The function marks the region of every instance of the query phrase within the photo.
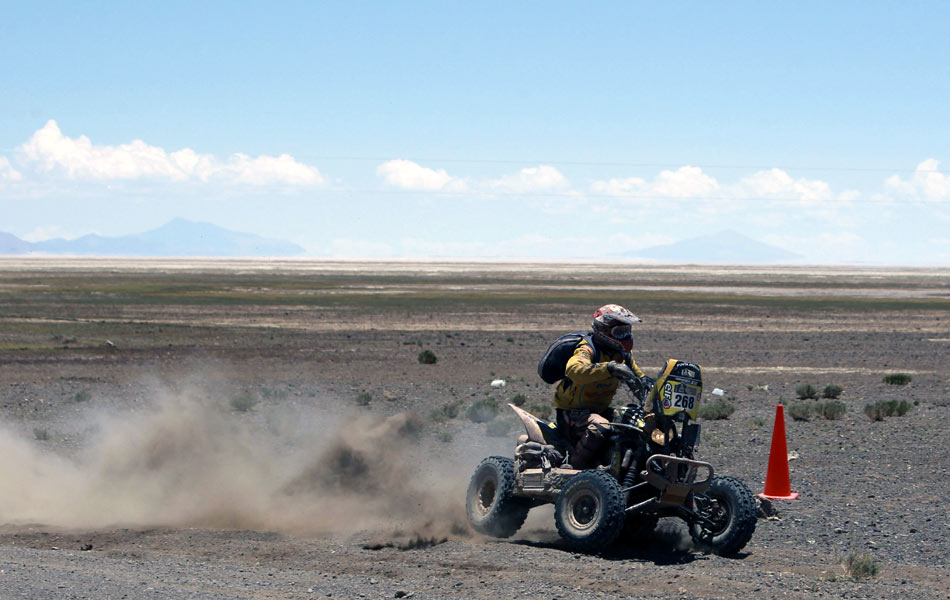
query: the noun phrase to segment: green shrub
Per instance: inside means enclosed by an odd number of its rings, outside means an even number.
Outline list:
[[[358,395],[356,399],[357,405],[362,406],[367,406],[371,403],[372,399],[372,394],[365,391],[361,391]]]
[[[91,393],[87,390],[81,390],[75,394],[73,398],[74,402],[83,402],[87,401],[91,399]]]
[[[796,421],[808,421],[812,418],[813,409],[811,404],[803,402],[797,402],[789,406],[789,416]]]
[[[526,404],[527,400],[526,395],[522,393],[519,393],[511,398],[511,403],[518,407],[522,407]]]
[[[910,410],[911,404],[905,400],[881,400],[871,404],[866,405],[864,411],[872,420],[881,421],[886,417],[895,416],[903,416]]]
[[[891,373],[884,376],[883,381],[885,384],[892,385],[896,385],[900,386],[909,384],[912,380],[912,376],[910,374],[902,373]]]
[[[35,439],[39,441],[46,441],[49,439],[48,430],[39,428],[34,428],[33,431]]]
[[[865,414],[873,421],[883,421],[886,415],[886,405],[883,401],[879,401],[873,404],[869,404],[865,405],[864,410]]]
[[[818,395],[818,392],[816,388],[810,384],[803,384],[796,387],[796,393],[798,398],[803,399],[817,399]]]
[[[437,362],[437,358],[435,354],[430,350],[427,349],[420,352],[418,356],[418,362],[422,364],[434,364]]]
[[[699,418],[707,420],[719,420],[728,419],[731,414],[735,411],[735,407],[728,401],[719,398],[716,401],[700,406],[698,413]],[[730,397],[730,400],[734,399]]]
[[[846,413],[847,409],[845,403],[838,401],[830,401],[817,404],[815,408],[817,414],[828,420],[838,420]]]
[[[252,394],[245,392],[231,398],[230,405],[233,410],[240,412],[248,412],[257,404],[257,400]]]
[[[542,420],[546,420],[550,419],[553,411],[551,405],[539,403],[534,403],[528,408],[528,412]]]
[[[494,437],[506,437],[510,432],[512,423],[509,421],[501,419],[496,419],[486,424],[486,435]]]
[[[860,553],[853,552],[845,557],[842,565],[847,576],[854,580],[863,579],[874,577],[879,573],[879,565],[871,554],[867,553]]]
[[[822,392],[822,396],[827,399],[837,399],[843,391],[843,387],[833,384],[832,384],[825,387]]]
[[[496,417],[500,409],[496,399],[487,398],[476,402],[469,407],[467,413],[468,418],[473,422],[478,423],[483,423],[491,421]]]
[[[438,442],[447,443],[451,443],[453,440],[453,436],[451,432],[444,431],[440,431],[437,435]]]
[[[906,400],[899,400],[894,408],[894,413],[897,416],[903,416],[910,410],[911,406]],[[892,403],[896,401],[890,401]]]
[[[454,419],[458,416],[461,402],[456,400],[442,405],[440,407],[432,409],[429,414],[429,417],[431,421],[439,423]]]

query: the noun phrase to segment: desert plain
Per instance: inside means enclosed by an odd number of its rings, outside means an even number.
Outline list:
[[[950,474],[950,269],[637,265],[622,263],[413,262],[82,259],[0,257],[0,598],[49,598],[949,598]],[[643,318],[635,333],[635,359],[651,375],[670,357],[703,364],[705,390],[719,388],[735,410],[727,419],[705,420],[699,457],[762,492],[777,404],[785,406],[790,484],[799,499],[774,502],[775,514],[761,518],[751,541],[739,556],[719,557],[694,547],[678,522],[663,520],[654,538],[615,545],[595,555],[572,553],[557,536],[550,507],[535,508],[517,535],[500,541],[473,534],[464,517],[464,491],[473,468],[486,455],[510,456],[518,429],[504,405],[516,397],[538,413],[551,405],[552,390],[537,377],[536,364],[548,343],[563,332],[588,328],[592,311],[607,302],[621,303]],[[792,419],[790,409],[827,401],[796,397],[805,384],[840,387],[846,411],[839,419]],[[864,408],[880,401],[905,402],[907,413],[871,420]],[[502,408],[488,423],[469,419],[469,407],[489,400]],[[871,577],[853,577],[841,564],[860,556],[878,569]],[[906,374],[904,386],[884,382],[892,374]],[[426,350],[437,360],[429,365],[419,359]]]

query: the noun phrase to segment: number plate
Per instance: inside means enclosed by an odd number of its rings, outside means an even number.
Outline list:
[[[692,419],[696,419],[701,391],[699,387],[671,381],[665,381],[659,393],[663,414],[671,416],[685,411]]]

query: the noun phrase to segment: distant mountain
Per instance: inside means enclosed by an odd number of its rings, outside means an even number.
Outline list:
[[[689,239],[670,244],[656,246],[621,254],[626,258],[638,258],[674,262],[719,263],[770,263],[794,261],[802,256],[778,247],[760,242],[732,230],[726,230],[713,234]]]
[[[113,256],[226,257],[296,256],[304,253],[304,248],[292,243],[263,237],[253,234],[230,231],[209,223],[194,222],[178,218],[156,229],[139,234],[116,237],[107,237],[91,234],[73,240],[55,239],[33,243],[27,242],[7,233],[0,233],[0,254],[24,254],[28,253]]]
[[[21,254],[30,251],[32,244],[20,239],[13,235],[5,232],[0,232],[0,255],[9,254]]]

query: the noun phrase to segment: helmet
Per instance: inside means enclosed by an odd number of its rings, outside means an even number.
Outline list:
[[[592,326],[595,342],[602,346],[615,351],[624,351],[628,352],[632,350],[632,324],[641,321],[638,317],[623,307],[615,304],[608,304],[601,307],[594,312]]]

